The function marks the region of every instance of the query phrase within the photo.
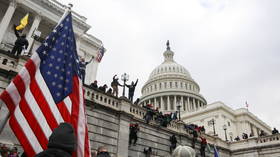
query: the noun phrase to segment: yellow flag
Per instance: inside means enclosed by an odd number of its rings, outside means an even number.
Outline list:
[[[24,29],[27,24],[28,24],[28,20],[29,14],[27,14],[21,19],[20,23],[21,24],[17,26],[16,29],[16,30],[20,30]]]

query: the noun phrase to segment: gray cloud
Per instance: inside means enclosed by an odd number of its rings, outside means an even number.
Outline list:
[[[171,43],[171,48],[175,53],[175,60],[189,70],[192,76],[199,84],[201,88],[201,92],[210,103],[219,100],[234,108],[245,107],[245,101],[249,102],[249,110],[271,126],[280,128],[280,123],[277,117],[280,101],[280,75],[279,71],[280,63],[279,47],[280,30],[279,15],[280,1],[274,0],[267,1],[259,0],[193,0],[189,1],[179,0],[144,0],[138,1],[116,0],[104,0],[100,1],[84,0],[82,1],[73,1],[75,10],[88,18],[88,23],[93,27],[89,32],[101,39],[108,51],[98,69],[98,79],[101,84],[105,83],[109,84],[114,74],[120,74],[127,72],[130,76],[131,80],[140,79],[136,95],[141,97],[140,88],[147,80],[151,71],[163,61],[162,53],[165,49],[165,43],[168,38]],[[60,0],[67,4],[70,0]]]

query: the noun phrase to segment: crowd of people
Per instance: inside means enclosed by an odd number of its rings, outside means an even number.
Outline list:
[[[17,157],[22,156],[20,157],[25,157],[25,154],[24,153],[20,154],[18,151],[17,147],[11,147],[11,148],[6,146],[5,144],[0,144],[0,157]]]
[[[111,84],[111,88],[110,88],[107,90],[108,87],[107,84],[101,85],[103,86],[98,86],[98,84],[97,80],[96,80],[88,86],[92,87],[91,88],[99,90],[104,93],[109,94],[113,96],[118,97],[119,93],[119,86],[121,87],[125,87],[124,86],[128,88],[128,101],[129,99],[132,103],[133,101],[134,94],[135,90],[136,85],[137,87],[138,79],[134,82],[132,81],[130,85],[125,83],[126,84],[122,85],[119,83],[119,79],[116,74],[115,76],[114,74]],[[138,98],[134,103],[138,104],[139,100]]]
[[[142,106],[147,109],[146,114],[145,113],[144,118],[147,124],[149,124],[152,119],[154,119],[159,125],[163,127],[168,127],[166,126],[172,122],[170,121],[174,121],[178,120],[178,111],[172,112],[174,113],[169,113],[163,114],[163,113],[159,111],[159,108],[153,109],[153,105],[151,104],[147,104],[146,106]]]

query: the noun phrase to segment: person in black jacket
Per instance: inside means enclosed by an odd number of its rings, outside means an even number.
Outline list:
[[[128,99],[132,102],[133,102],[133,99],[135,88],[138,82],[138,78],[135,83],[132,81],[131,85],[129,85],[125,84],[126,88],[127,86],[129,90],[128,98],[129,97]]]
[[[54,130],[49,138],[49,143],[48,141],[47,149],[41,152],[34,157],[71,157],[73,152],[76,150],[76,139],[72,125],[68,123],[60,123],[60,125],[56,128]]]
[[[83,58],[82,57],[79,63],[80,69],[80,70],[82,77],[82,81],[84,85],[86,72],[86,66],[95,58],[93,57],[89,60],[91,61],[85,62],[85,59]]]
[[[169,140],[170,140],[171,144],[170,149],[170,153],[172,153],[172,151],[176,148],[177,140],[175,135],[172,135]]]
[[[29,44],[27,39],[26,38],[26,34],[22,34],[21,37],[16,29],[16,25],[14,25],[14,32],[17,38],[16,42],[15,40],[15,44],[14,46],[11,53],[15,55],[16,56],[20,55],[23,49],[27,49]]]

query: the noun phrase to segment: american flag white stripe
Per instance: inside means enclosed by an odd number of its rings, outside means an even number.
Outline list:
[[[7,88],[7,91],[11,97],[15,106],[17,106],[19,104],[21,97],[20,99],[20,95],[14,83],[12,81],[9,86],[9,88]]]
[[[46,138],[48,139],[52,132],[52,131],[45,118],[34,97],[30,90],[31,89],[27,89],[25,95],[26,100],[28,104],[32,104],[32,106],[30,108],[32,111],[34,115],[38,122],[40,122],[39,124],[44,133]]]
[[[18,107],[15,109],[15,113],[14,115],[16,119],[20,125],[20,126],[22,129],[25,135],[29,142],[30,141],[31,141],[30,143],[34,151],[37,153],[41,152],[43,150],[36,137],[30,127],[28,123],[25,118],[20,109],[20,107]]]
[[[66,105],[68,111],[71,115],[72,104],[71,100],[68,95],[64,100],[64,102]]]
[[[19,74],[23,81],[26,89],[27,89],[30,82],[30,76],[26,68],[24,67],[23,67]]]
[[[45,98],[48,102],[49,105],[52,112],[55,117],[56,121],[58,124],[62,122],[64,122],[64,121],[52,97],[48,87],[47,86],[41,74],[40,70],[38,70],[35,75],[36,80],[40,89],[44,89],[44,91],[42,91]]]

